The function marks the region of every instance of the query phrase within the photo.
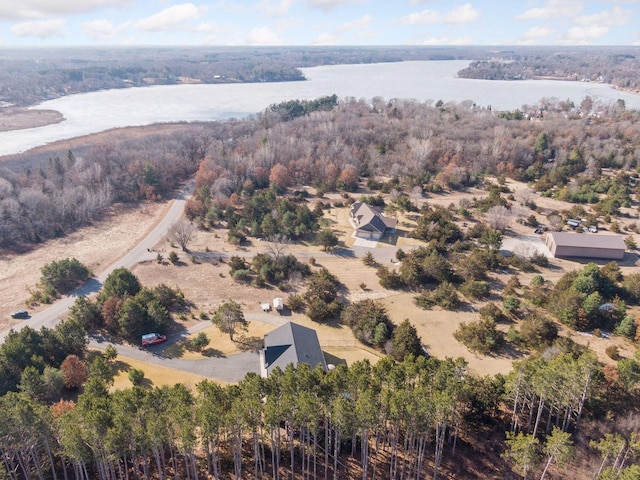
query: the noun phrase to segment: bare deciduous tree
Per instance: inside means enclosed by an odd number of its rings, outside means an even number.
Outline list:
[[[534,193],[530,188],[526,187],[516,191],[515,197],[519,201],[522,206],[528,206],[533,201]]]
[[[505,206],[497,205],[492,207],[487,211],[486,216],[487,223],[494,229],[503,232],[505,231],[510,221],[511,217],[511,212]]]
[[[412,188],[410,193],[410,197],[414,203],[419,209],[420,206],[420,200],[422,200],[423,196],[423,190],[422,186],[418,185],[417,185]]]
[[[290,239],[285,235],[281,233],[276,233],[265,238],[265,242],[268,253],[274,260],[274,263],[277,265],[279,261],[286,251],[287,247],[290,243]]]
[[[195,227],[191,222],[180,220],[171,227],[169,231],[169,238],[180,246],[183,251],[188,252],[188,244],[190,243]]]
[[[563,227],[563,223],[562,218],[560,215],[556,214],[551,214],[547,216],[547,218],[550,229],[557,232],[561,231]]]

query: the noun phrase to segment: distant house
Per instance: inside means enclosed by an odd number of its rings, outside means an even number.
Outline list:
[[[350,215],[356,229],[356,236],[368,239],[379,240],[387,230],[394,231],[397,225],[397,220],[383,216],[381,208],[372,206],[362,202],[355,202],[350,209]]]
[[[618,235],[584,234],[564,232],[549,232],[546,238],[546,245],[555,258],[570,258],[575,257],[619,260],[623,259],[626,248],[623,237]]]
[[[264,348],[260,353],[261,376],[266,379],[277,366],[284,370],[288,364],[308,363],[313,369],[319,364],[326,371],[327,365],[315,330],[300,325],[293,322],[289,322],[266,334],[264,338]]]

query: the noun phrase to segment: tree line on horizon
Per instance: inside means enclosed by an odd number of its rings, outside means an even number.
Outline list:
[[[287,102],[247,119],[201,124],[165,136],[159,135],[110,142],[75,151],[64,151],[38,163],[22,158],[27,166],[0,169],[0,247],[16,248],[60,235],[99,219],[113,203],[136,203],[165,197],[182,181],[196,172],[196,196],[189,208],[204,221],[221,217],[229,207],[239,206],[243,195],[270,186],[312,185],[322,192],[354,190],[359,178],[392,177],[399,192],[410,192],[416,186],[428,191],[466,188],[487,174],[507,176],[539,184],[541,191],[564,186],[580,173],[589,184],[603,167],[633,169],[638,165],[637,114],[618,105],[604,105],[587,98],[577,107],[552,99],[543,100],[538,107],[545,112],[543,121],[513,120],[468,102],[456,103],[343,99],[320,103],[321,110],[309,112],[303,103]]]

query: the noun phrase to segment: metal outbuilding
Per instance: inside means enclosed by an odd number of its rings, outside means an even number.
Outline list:
[[[619,260],[623,259],[626,247],[622,236],[616,235],[609,235],[580,233],[558,232],[549,232],[546,238],[546,245],[554,257],[559,258],[570,258],[575,257]]]

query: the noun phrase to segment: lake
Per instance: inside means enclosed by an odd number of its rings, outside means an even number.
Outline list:
[[[604,102],[613,102],[621,97],[629,108],[640,109],[640,95],[617,91],[608,85],[591,83],[540,80],[516,81],[493,81],[456,78],[457,72],[468,65],[469,61],[416,61],[377,64],[325,66],[301,69],[308,80],[303,82],[158,86],[101,91],[63,97],[40,104],[37,108],[53,109],[62,113],[66,120],[61,123],[37,128],[0,133],[0,156],[18,153],[43,144],[119,127],[146,125],[154,123],[182,121],[206,121],[245,117],[265,109],[271,104],[293,99],[307,100],[334,94],[342,98],[350,97],[369,99],[380,96],[385,99],[406,98],[421,101],[456,101],[471,100],[481,107],[491,106],[495,110],[514,110],[528,104],[535,104],[542,98],[570,99],[578,105],[586,95]]]

